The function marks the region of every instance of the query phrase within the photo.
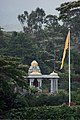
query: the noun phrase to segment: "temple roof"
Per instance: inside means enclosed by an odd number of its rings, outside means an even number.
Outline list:
[[[34,60],[31,62],[31,66],[38,66],[38,62]]]
[[[28,78],[43,78],[52,79],[56,78],[54,79],[59,78],[58,74],[57,76],[51,75],[32,75],[34,76],[30,75],[29,74]]]
[[[52,75],[57,76],[58,74],[53,71],[53,72],[49,74]]]
[[[31,63],[31,65],[28,71],[28,78],[59,78],[58,74],[53,71],[51,74],[47,75],[42,75],[40,68],[37,61],[33,60]]]
[[[28,75],[41,75],[41,71],[38,65],[38,62],[34,60],[31,62],[31,65],[28,71]]]
[[[41,75],[41,73],[36,71],[35,71],[30,74],[32,75]]]

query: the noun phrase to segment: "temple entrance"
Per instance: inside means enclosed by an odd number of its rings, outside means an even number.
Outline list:
[[[38,82],[36,78],[35,77],[33,84],[33,86],[38,87]]]

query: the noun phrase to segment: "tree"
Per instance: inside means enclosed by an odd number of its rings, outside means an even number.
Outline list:
[[[80,56],[80,52],[79,54],[80,48],[80,39],[79,41],[80,37],[80,26],[79,28],[80,24],[80,0],[77,1],[69,2],[68,2],[61,4],[60,7],[56,8],[60,13],[59,14],[59,20],[62,20],[63,24],[63,26],[67,27],[66,28],[70,27],[71,31],[71,50],[73,54],[72,55],[72,59],[71,57],[72,61],[76,62],[75,61],[76,57],[74,56],[77,56],[77,59],[76,61],[78,66],[79,66],[79,57],[78,56]],[[77,66],[76,65],[75,63],[75,67],[73,64],[75,71],[77,71],[78,74],[78,70],[79,71]]]
[[[80,32],[80,28],[77,26],[80,26],[80,1],[78,0],[79,1],[68,2],[61,4],[60,7],[56,8],[56,11],[57,9],[60,13],[59,14],[59,20],[62,20],[64,26],[68,27],[66,28],[70,27],[71,29],[72,37],[73,35],[75,40],[76,37],[80,37],[79,30]]]
[[[0,27],[0,49],[6,46],[6,43],[4,39],[3,28]]]
[[[35,31],[39,31],[42,27],[42,26],[44,19],[45,13],[43,9],[42,8],[40,9],[41,8],[36,8],[36,10],[31,12],[29,15],[27,11],[24,11],[24,14],[18,15],[18,19],[23,26],[24,31],[26,32],[30,32],[31,33]]]
[[[8,110],[15,107],[16,107],[16,101],[15,103],[16,97],[16,93],[21,91],[20,90],[19,88],[23,89],[21,90],[26,89],[28,89],[28,86],[27,81],[24,80],[24,75],[26,75],[26,73],[23,68],[24,67],[20,67],[19,63],[20,59],[16,57],[2,56],[0,56],[0,109],[1,111],[0,111],[2,113],[1,110],[2,111],[4,111]]]
[[[1,75],[0,79],[8,83],[9,81],[9,84],[15,83],[20,86],[23,87],[25,86],[26,88],[26,82],[24,81],[24,77],[22,76],[26,75],[26,73],[23,68],[21,68],[19,67],[20,61],[19,63],[20,59],[20,58],[15,57],[1,56],[0,57],[0,77]]]

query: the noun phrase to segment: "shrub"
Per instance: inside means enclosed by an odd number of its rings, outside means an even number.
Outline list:
[[[79,120],[80,118],[80,108],[79,106],[75,107],[74,105],[74,107],[62,106],[57,107],[53,106],[55,107],[51,106],[47,106],[49,107],[45,106],[43,107],[30,107],[26,108],[25,106],[25,108],[13,109],[6,113],[4,117],[2,118],[5,119],[30,119],[28,120],[33,119],[41,119],[48,120],[46,119],[61,120]]]
[[[35,93],[34,94],[38,92],[38,88],[34,87],[36,86],[31,86],[30,89],[31,93]]]
[[[63,95],[63,93],[55,94],[51,94],[37,93],[38,94],[27,93],[25,96],[25,98],[27,102],[28,106],[32,107],[45,106],[43,105],[50,106],[56,106],[54,105],[58,106],[56,105],[61,105],[66,102],[67,104],[68,102],[68,95],[64,93]],[[26,106],[26,105],[25,104],[25,106]]]

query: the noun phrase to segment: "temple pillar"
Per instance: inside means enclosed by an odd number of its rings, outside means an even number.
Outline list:
[[[56,91],[56,80],[54,78],[54,84],[53,82],[54,90],[54,94]]]
[[[42,79],[37,79],[38,81],[38,87],[42,87]]]
[[[33,86],[34,79],[29,79],[30,83],[30,86]]]
[[[54,86],[53,88],[54,83],[53,79],[49,79],[51,80],[51,85],[50,92],[53,93],[54,91]]]
[[[56,91],[58,94],[58,79],[56,79]]]
[[[51,85],[50,92],[53,93],[58,92],[58,79],[50,79],[51,81]]]

